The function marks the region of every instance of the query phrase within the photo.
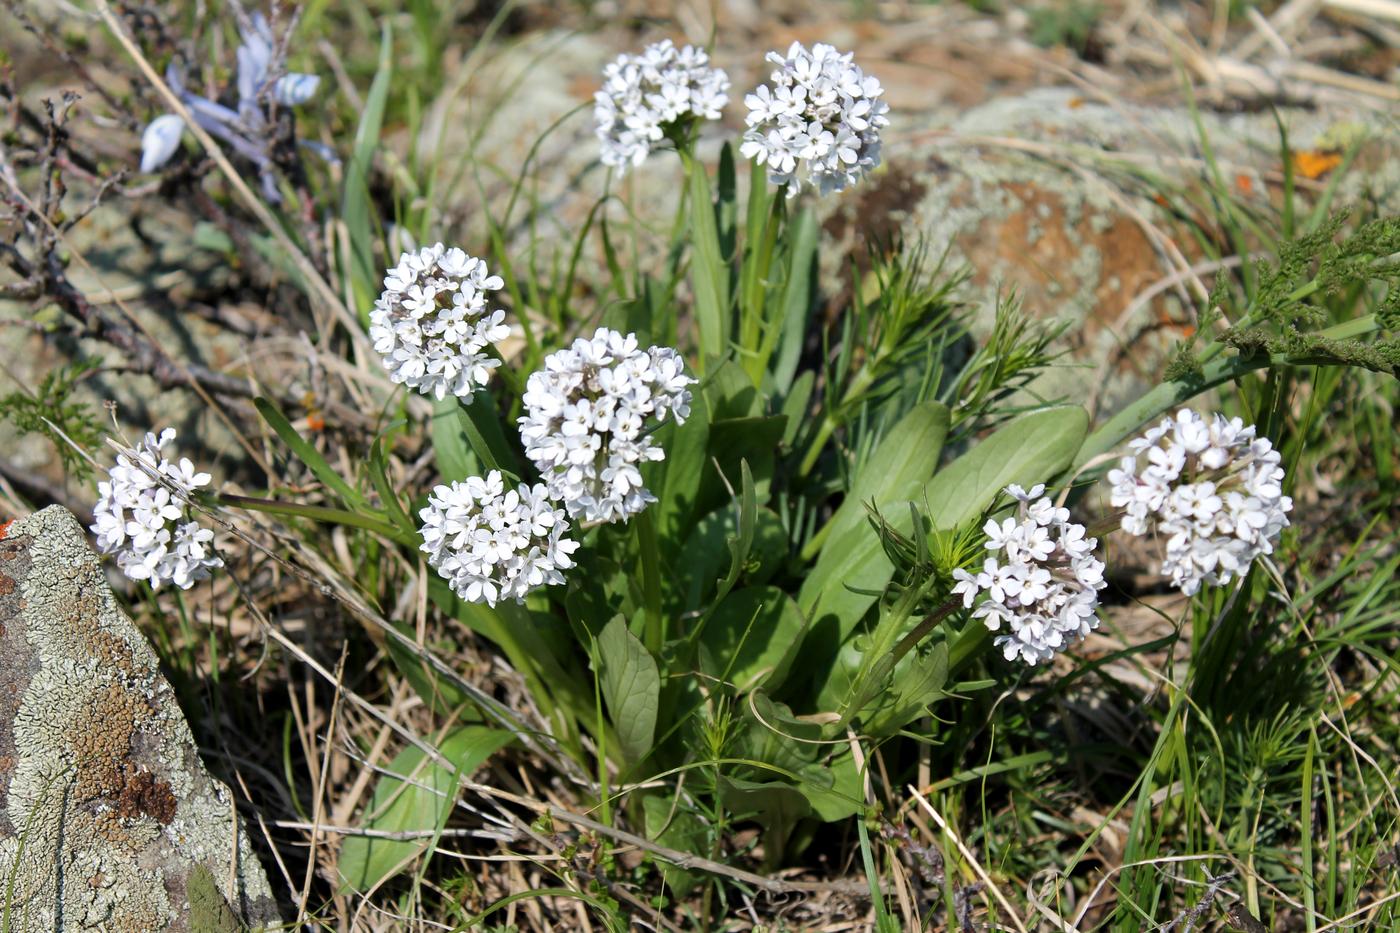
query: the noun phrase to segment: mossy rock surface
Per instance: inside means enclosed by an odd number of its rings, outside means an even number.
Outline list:
[[[55,505],[9,526],[0,542],[0,914],[14,933],[33,930],[182,931],[208,928],[195,917],[209,915],[212,896],[222,897],[226,910],[214,910],[246,927],[280,924],[277,905],[235,810],[229,789],[206,772],[187,723],[148,643],[116,602],[81,527],[67,510]]]

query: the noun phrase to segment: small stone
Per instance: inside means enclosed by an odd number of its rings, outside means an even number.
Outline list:
[[[226,786],[205,771],[192,735],[151,647],[118,605],[79,524],[67,510],[53,506],[11,525],[0,546],[11,586],[0,594],[0,785],[0,877],[13,885],[6,909],[11,931],[198,931],[210,929],[207,917],[220,916],[245,927],[281,924],[276,903]]]

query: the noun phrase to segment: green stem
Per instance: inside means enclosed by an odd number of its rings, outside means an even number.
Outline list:
[[[665,622],[661,607],[661,594],[658,544],[652,509],[641,511],[635,522],[642,578],[645,616],[644,644],[655,656],[659,654],[666,640]]]
[[[1071,475],[1079,470],[1089,461],[1112,450],[1128,437],[1138,432],[1141,426],[1200,393],[1253,371],[1273,366],[1310,365],[1328,362],[1321,359],[1280,354],[1259,353],[1247,357],[1238,355],[1205,364],[1200,378],[1168,382],[1154,388],[1106,422],[1086,439],[1070,469]],[[1319,331],[1317,336],[1335,340],[1356,338],[1376,330],[1378,325],[1372,314]],[[1209,359],[1225,349],[1223,344],[1213,343],[1202,352],[1203,359]]]
[[[227,494],[216,494],[212,500],[223,506],[306,518],[317,522],[365,529],[404,545],[415,548],[420,544],[418,537],[377,518],[346,510],[284,501]]]

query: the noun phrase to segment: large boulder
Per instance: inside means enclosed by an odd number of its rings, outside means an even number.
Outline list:
[[[207,773],[187,723],[148,643],[119,607],[80,526],[69,512],[55,505],[8,526],[0,543],[0,893],[0,912],[11,931],[214,931],[280,923],[277,905],[226,787]]]

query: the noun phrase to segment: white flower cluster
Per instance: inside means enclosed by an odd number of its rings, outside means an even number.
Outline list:
[[[668,39],[648,46],[640,55],[623,54],[604,68],[604,87],[595,94],[596,133],[601,143],[601,162],[624,170],[641,163],[672,126],[691,119],[717,119],[728,100],[729,79],[723,70],[710,67],[706,52],[689,45],[679,49]]]
[[[494,606],[499,599],[521,600],[536,587],[564,582],[561,571],[574,565],[570,555],[579,545],[565,536],[570,526],[563,511],[553,507],[543,485],[523,485],[506,492],[501,474],[493,469],[485,478],[477,477],[436,487],[420,516],[423,520],[421,549],[428,554],[428,561],[462,599]]]
[[[369,335],[377,352],[381,354],[391,380],[441,400],[449,394],[470,400],[478,386],[485,386],[499,361],[483,351],[507,337],[511,333],[502,310],[487,310],[487,293],[504,287],[501,277],[489,274],[484,262],[455,247],[448,249],[440,243],[414,252],[405,252],[384,280],[385,288],[370,315]]]
[[[989,519],[984,527],[987,549],[1001,554],[986,559],[981,573],[973,574],[961,569],[955,570],[953,594],[962,594],[966,608],[971,608],[981,595],[986,596],[971,613],[995,632],[1006,622],[1009,632],[994,639],[1008,661],[1020,657],[1030,666],[1051,659],[1056,652],[1079,640],[1097,626],[1098,591],[1104,587],[1104,563],[1093,556],[1096,539],[1085,537],[1085,526],[1071,522],[1068,509],[1057,507],[1044,494],[1043,484],[1028,491],[1014,485],[1005,490],[1020,502],[1017,515],[999,523]]]
[[[1254,558],[1272,553],[1273,543],[1286,525],[1293,501],[1282,493],[1283,472],[1280,455],[1266,438],[1257,438],[1254,426],[1216,414],[1210,422],[1192,410],[1183,409],[1130,442],[1131,456],[1125,456],[1107,478],[1112,485],[1111,504],[1125,510],[1121,528],[1137,537],[1152,531],[1167,538],[1162,570],[1187,596],[1196,593],[1203,584],[1225,584],[1245,573]]]
[[[539,470],[548,487],[550,497],[563,502],[570,516],[593,522],[623,521],[656,499],[643,485],[640,464],[665,459],[664,451],[648,436],[647,419],[664,420],[669,412],[680,423],[688,416],[691,394],[687,387],[696,381],[683,373],[684,361],[674,349],[655,347],[640,349],[635,336],[601,328],[590,338],[578,338],[573,345],[547,356],[543,369],[529,376],[523,399],[526,414],[519,420],[526,453]]]
[[[810,51],[795,41],[785,56],[771,51],[766,59],[778,66],[771,74],[772,87],[761,85],[744,99],[749,112],[741,153],[768,167],[770,181],[776,184],[789,184],[788,196],[796,195],[800,182],[797,177],[799,168],[805,166],[807,177],[823,194],[847,188],[881,163],[879,130],[888,124],[888,105],[879,99],[884,92],[879,81],[852,63],[853,53],[839,53],[833,46],[817,43]]]
[[[224,564],[212,551],[213,532],[192,521],[181,521],[191,491],[210,483],[210,474],[196,472],[189,458],[173,463],[160,452],[177,434],[169,427],[159,435],[148,433],[132,452],[119,454],[105,481],[98,482],[99,501],[94,508],[94,523],[91,528],[103,553],[115,553],[118,566],[129,579],[148,580],[155,590],[170,582],[183,590],[210,576],[210,571]],[[171,493],[170,485],[182,491]]]

